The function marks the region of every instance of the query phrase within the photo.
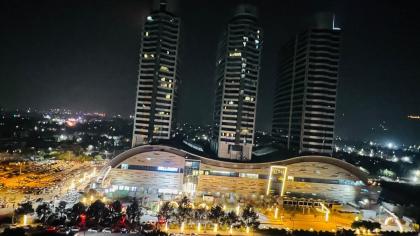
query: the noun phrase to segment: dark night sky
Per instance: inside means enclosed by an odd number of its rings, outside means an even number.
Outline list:
[[[18,108],[32,107],[42,109],[57,107],[88,111],[102,111],[113,114],[118,113],[126,115],[134,112],[140,32],[143,20],[150,10],[150,1],[133,0],[93,1],[82,0],[62,1],[51,0],[43,1],[1,0],[0,7],[0,105],[7,108]],[[336,133],[342,137],[383,141],[407,142],[420,144],[420,122],[406,119],[407,114],[420,114],[420,74],[418,58],[420,54],[420,34],[418,26],[420,18],[414,1],[376,1],[356,0],[338,1],[294,0],[248,1],[258,6],[260,13],[260,22],[264,30],[264,44],[257,116],[257,128],[268,131],[271,125],[272,99],[278,64],[277,58],[280,47],[296,33],[308,25],[308,20],[315,12],[324,11],[334,12],[343,31],[337,110]],[[215,56],[217,41],[234,7],[244,1],[224,0],[214,1],[178,0],[176,8],[182,19],[183,54],[182,61],[182,86],[180,104],[179,120],[205,125],[212,120]],[[379,125],[384,122],[388,131],[383,131]]]

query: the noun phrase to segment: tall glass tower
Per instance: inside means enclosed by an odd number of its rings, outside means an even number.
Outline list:
[[[257,11],[255,7],[247,5],[242,5],[237,8],[233,18],[229,22],[226,30],[219,43],[218,56],[216,64],[216,89],[214,114],[213,135],[211,145],[212,149],[217,153],[220,158],[239,159],[247,160],[251,159],[254,140],[255,125],[258,85],[260,70],[260,65],[262,46],[262,31],[257,22]]]
[[[281,57],[280,75],[275,92],[272,131],[273,137],[281,144],[287,148],[302,153],[310,153],[331,155],[333,151],[337,87],[340,39],[341,30],[335,26],[334,16],[329,14],[318,14],[316,18],[316,24],[311,28],[295,36],[282,50]]]
[[[154,140],[169,139],[175,123],[176,104],[177,96],[177,89],[179,84],[178,67],[180,28],[180,19],[171,13],[167,11],[167,5],[166,1],[161,1],[157,10],[153,11],[146,19],[141,39],[140,62],[139,68],[134,122],[132,146],[136,146],[149,143]]]

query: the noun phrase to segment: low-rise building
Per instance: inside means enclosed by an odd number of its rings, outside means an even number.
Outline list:
[[[247,162],[229,161],[209,158],[190,153],[173,147],[160,145],[146,145],[133,148],[120,154],[110,161],[108,166],[104,169],[101,181],[103,190],[111,197],[127,195],[140,197],[147,196],[152,199],[169,199],[183,193],[195,197],[217,199],[223,199],[227,201],[235,201],[243,199],[261,199],[267,196],[294,196],[308,198],[323,199],[328,201],[349,202],[356,202],[367,199],[376,203],[379,188],[371,184],[366,173],[361,169],[346,162],[334,158],[322,156],[301,156],[270,162]]]

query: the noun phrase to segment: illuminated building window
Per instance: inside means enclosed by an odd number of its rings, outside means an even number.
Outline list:
[[[240,57],[241,56],[241,52],[240,52],[234,51],[236,52],[230,52],[229,55],[231,57]]]
[[[165,97],[166,99],[170,99],[171,97],[170,93],[169,95],[168,93]]]
[[[154,58],[154,54],[151,54],[151,57]]]
[[[147,20],[149,21],[153,21],[153,20],[152,16],[147,16]]]
[[[144,58],[148,59],[146,58],[148,58],[148,54],[144,54]]]
[[[258,174],[246,173],[239,173],[239,177],[246,178],[257,179],[259,178]]]
[[[145,32],[145,36],[148,37],[149,36],[149,32]]]
[[[245,101],[251,101],[251,97],[247,96],[245,97]]]
[[[128,164],[124,163],[121,164],[121,169],[128,169]]]
[[[161,81],[165,81],[166,79],[167,78],[163,77],[162,76]]]
[[[160,69],[162,71],[168,72],[169,71],[168,67],[164,66],[161,66]]]

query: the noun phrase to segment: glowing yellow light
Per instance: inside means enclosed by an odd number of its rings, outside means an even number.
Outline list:
[[[322,203],[320,203],[322,212],[325,212],[325,221],[328,222],[329,218],[330,210]]]
[[[213,232],[217,233],[218,229],[218,224],[214,224]]]
[[[226,205],[223,205],[223,210],[226,210]]]
[[[229,231],[230,234],[234,233],[233,232],[233,225],[231,225]]]
[[[90,196],[90,201],[92,202],[94,198],[93,199],[93,195]]]
[[[167,232],[169,228],[168,226],[168,222],[166,220],[165,227],[165,231]]]
[[[246,228],[246,233],[249,234],[250,233],[250,229],[248,225]]]
[[[102,202],[105,202],[107,200],[106,197],[103,197],[102,200]]]
[[[229,55],[231,57],[240,57],[241,56],[241,52],[230,52]]]
[[[182,221],[181,228],[181,232],[184,232],[185,227],[185,223],[183,222]]]
[[[199,223],[198,222],[197,228],[197,232],[200,232],[201,228],[201,224]]]
[[[309,231],[314,231],[314,229],[312,228],[310,228]]]
[[[276,206],[274,214],[274,218],[277,219],[278,217],[278,209]]]
[[[28,217],[29,216],[25,215],[23,217],[23,225],[27,225],[28,223]]]
[[[266,195],[269,195],[271,186],[273,170],[275,168],[284,169],[282,183],[282,188],[280,194],[280,196],[283,196],[284,194],[285,186],[287,171],[287,167],[285,166],[270,166],[270,173],[269,175],[267,188]]]
[[[236,215],[239,215],[240,209],[239,203],[236,208]]]

